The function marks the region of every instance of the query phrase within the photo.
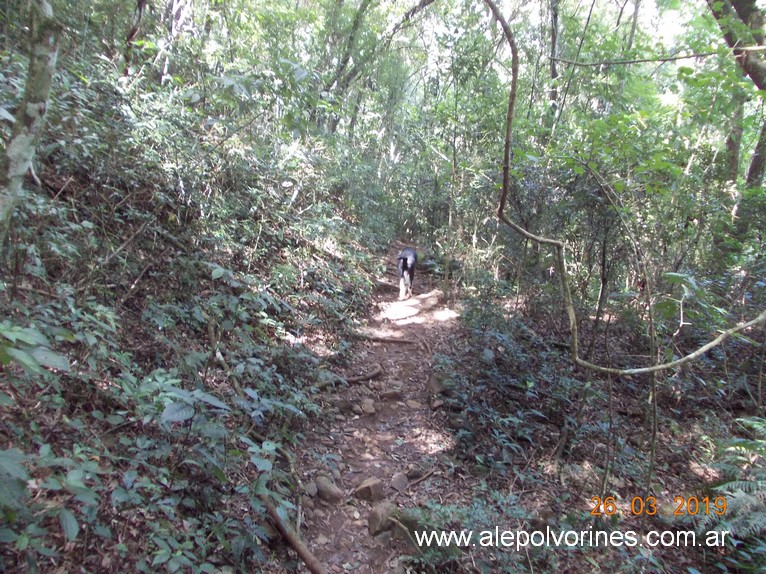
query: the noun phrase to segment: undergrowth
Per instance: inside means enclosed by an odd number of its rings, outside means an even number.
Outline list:
[[[40,175],[45,187],[28,192],[16,214],[0,301],[1,313],[0,450],[0,569],[36,571],[87,569],[91,571],[212,572],[226,566],[245,571],[269,560],[262,496],[272,499],[283,512],[291,512],[294,481],[286,454],[317,410],[311,394],[333,364],[344,360],[346,329],[364,315],[371,284],[368,256],[360,246],[376,243],[339,219],[332,197],[319,194],[291,203],[282,192],[281,182],[290,176],[271,149],[245,149],[256,156],[272,158],[252,170],[241,142],[209,138],[198,145],[200,135],[178,130],[189,110],[175,105],[174,92],[150,102],[62,73],[69,92],[51,108],[51,128],[41,144]]]

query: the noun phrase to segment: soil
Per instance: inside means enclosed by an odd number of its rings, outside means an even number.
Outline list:
[[[453,445],[453,434],[442,431],[444,414],[439,399],[430,392],[429,383],[432,372],[432,356],[453,337],[458,313],[446,306],[444,294],[433,286],[431,279],[423,274],[416,274],[412,298],[398,301],[398,281],[394,264],[397,251],[389,253],[386,279],[378,284],[373,315],[355,345],[354,372],[345,373],[348,379],[380,370],[380,374],[372,379],[338,386],[325,395],[324,417],[307,435],[297,465],[305,489],[315,495],[315,477],[327,475],[343,490],[343,499],[336,503],[322,501],[318,496],[303,496],[304,523],[301,528],[307,545],[329,572],[385,573],[398,571],[402,557],[417,551],[388,532],[372,536],[368,527],[368,517],[373,506],[386,499],[399,508],[415,508],[426,498],[448,499],[451,493],[444,491],[442,457]],[[373,500],[362,500],[353,490],[370,477],[380,479],[383,489],[372,496]],[[454,490],[460,487],[453,477],[449,483]]]

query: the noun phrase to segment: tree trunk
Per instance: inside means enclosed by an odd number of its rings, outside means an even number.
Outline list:
[[[633,46],[637,27],[638,17],[641,0],[635,0],[634,7],[634,12],[631,27],[627,44],[625,52],[630,52]]]
[[[766,89],[766,61],[761,50],[748,50],[744,48],[763,45],[764,37],[764,14],[757,6],[755,0],[707,0],[708,5],[720,28],[727,45],[731,48],[737,62],[761,91]],[[732,22],[738,24],[735,20],[739,20],[748,28],[744,31],[741,26],[735,26]]]
[[[30,3],[31,15],[30,40],[31,46],[28,73],[25,86],[24,97],[17,111],[11,137],[6,146],[5,153],[0,159],[0,246],[4,247],[10,226],[10,221],[22,187],[24,177],[31,166],[36,144],[43,127],[57,57],[58,45],[61,27],[54,19],[52,7],[47,0],[35,0]]]
[[[724,180],[736,182],[738,174],[741,144],[743,135],[743,126],[744,110],[746,99],[745,91],[737,86],[732,96],[732,101],[734,108],[726,141],[726,162],[724,176]]]
[[[766,168],[766,120],[765,120],[760,131],[759,138],[749,164],[746,180],[747,187],[756,187],[762,185],[764,177],[764,172]]]
[[[328,92],[340,85],[346,84],[345,87],[351,82],[343,77],[346,76],[354,71],[349,72],[349,68],[355,48],[359,39],[358,37],[360,32],[362,23],[368,10],[371,8],[372,0],[362,0],[360,6],[355,15],[350,29],[348,33],[348,39],[342,55],[331,78],[325,84],[323,90]],[[346,95],[341,92],[341,96]],[[355,63],[358,67],[359,62]]]
[[[557,66],[558,48],[557,50],[559,9],[560,0],[551,0],[550,4],[551,16],[551,49],[550,72],[551,80],[550,101],[554,106],[558,101],[558,93],[557,80],[559,76]]]

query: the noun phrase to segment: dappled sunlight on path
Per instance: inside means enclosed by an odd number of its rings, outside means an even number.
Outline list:
[[[442,457],[448,457],[456,444],[455,432],[444,425],[447,414],[432,387],[433,354],[456,341],[458,312],[446,306],[444,292],[430,286],[430,277],[421,273],[417,278],[414,295],[407,300],[397,301],[397,285],[391,280],[379,279],[373,315],[366,326],[358,329],[346,377],[380,371],[381,375],[365,381],[335,388],[333,392],[322,397],[323,415],[306,438],[299,468],[306,492],[303,498],[306,541],[330,572],[384,573],[398,571],[400,557],[414,552],[391,530],[378,530],[375,515],[380,506],[387,503],[401,509],[412,509],[445,493],[445,487],[458,488],[455,477],[446,477]],[[322,492],[326,481],[337,486],[337,491]],[[388,254],[389,277],[396,256]]]

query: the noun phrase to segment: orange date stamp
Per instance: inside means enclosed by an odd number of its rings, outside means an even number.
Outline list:
[[[712,514],[720,516],[726,513],[727,503],[725,496],[719,496],[714,498],[691,496],[677,496],[673,498],[674,509],[669,506],[661,508],[655,496],[640,497],[636,496],[631,499],[629,505],[625,508],[618,506],[616,498],[612,496],[603,497],[595,496],[590,499],[592,504],[590,514],[594,516],[612,516],[616,515],[647,516],[663,515],[674,516],[704,516]]]

